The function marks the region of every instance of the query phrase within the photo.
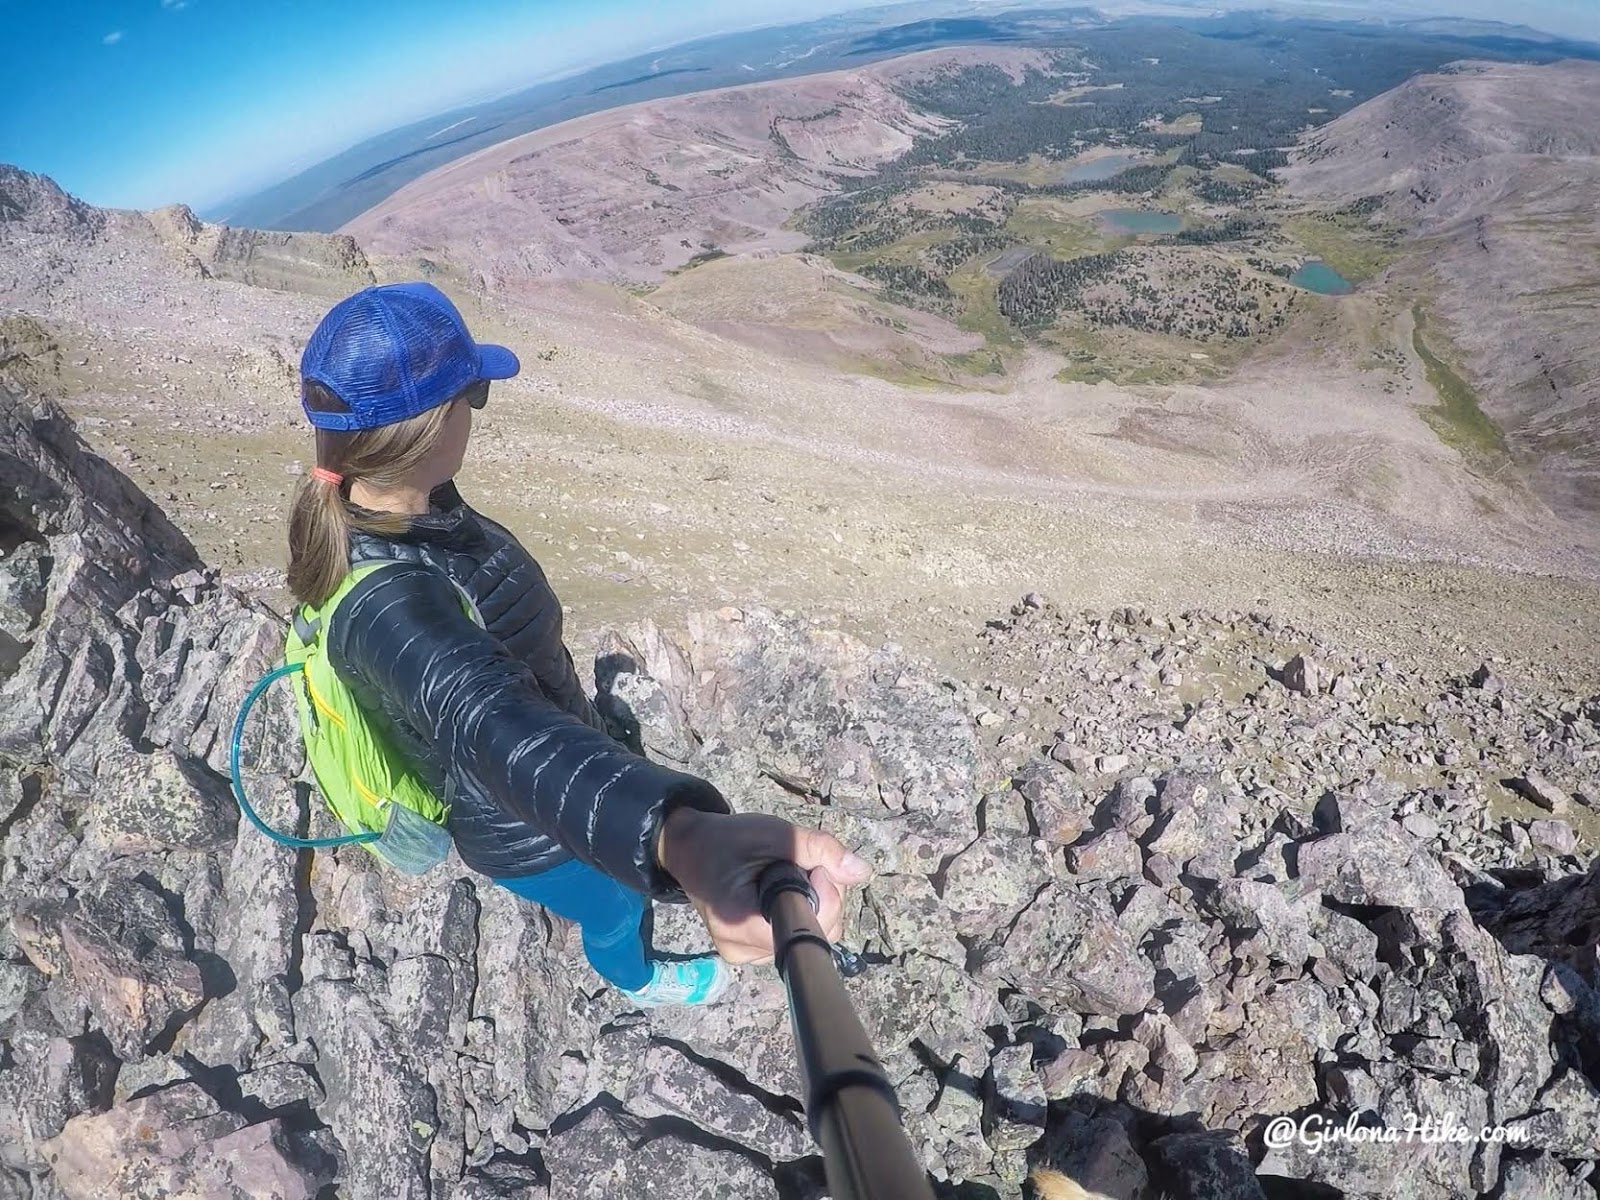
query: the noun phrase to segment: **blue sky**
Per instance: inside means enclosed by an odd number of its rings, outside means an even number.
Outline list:
[[[559,4],[542,0],[26,0],[0,0],[0,160],[50,175],[69,191],[99,205],[146,208],[181,200],[197,208],[286,177],[374,133],[576,67],[594,65],[697,36],[863,6],[846,0],[708,0],[586,0]]]
[[[148,208],[180,200],[198,209],[273,184],[375,133],[560,73],[715,32],[804,19],[881,0],[356,0],[0,0],[0,160],[50,175],[71,192],[99,205]],[[1523,21],[1600,38],[1600,0],[1521,0],[1512,12],[1505,0],[1398,0],[1407,7]],[[1397,0],[1352,0],[1352,7],[1388,8]],[[1254,4],[1260,0],[1218,0],[1218,7]]]

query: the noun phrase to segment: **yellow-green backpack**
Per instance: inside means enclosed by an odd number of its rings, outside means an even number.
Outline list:
[[[396,564],[396,560],[373,560],[357,565],[323,604],[296,607],[286,636],[284,662],[256,683],[244,701],[235,722],[231,751],[232,785],[241,810],[260,831],[281,844],[304,849],[361,843],[396,869],[419,875],[445,859],[452,844],[447,828],[451,797],[437,796],[382,727],[372,721],[334,670],[325,649],[326,633],[341,601],[366,576]],[[281,833],[267,825],[248,802],[243,785],[240,760],[245,721],[253,704],[276,679],[297,675],[295,692],[301,736],[316,782],[331,812],[350,833],[328,838],[301,838]],[[454,582],[467,614],[479,625],[483,624],[469,595]]]

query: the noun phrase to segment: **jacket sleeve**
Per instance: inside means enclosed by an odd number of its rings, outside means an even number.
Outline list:
[[[576,715],[590,726],[604,732],[606,725],[584,691],[573,660],[565,645],[561,605],[538,563],[529,556],[529,563],[538,582],[533,592],[538,595],[543,611],[533,619],[544,624],[550,632],[543,640],[542,654],[528,661],[540,689],[561,708]]]
[[[546,832],[575,856],[635,890],[659,896],[674,895],[677,886],[660,868],[653,849],[661,822],[671,808],[683,805],[714,812],[730,812],[727,802],[710,782],[643,759],[546,699],[531,671],[467,616],[451,584],[431,568],[407,565],[388,568],[363,578],[339,606],[328,632],[331,663],[344,679],[386,697],[442,763],[463,763],[509,814]]]

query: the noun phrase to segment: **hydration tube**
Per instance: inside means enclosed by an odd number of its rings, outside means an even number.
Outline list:
[[[268,686],[280,678],[303,669],[303,664],[295,663],[275,668],[257,682],[246,696],[234,725],[230,754],[231,780],[234,794],[242,812],[259,831],[280,844],[294,848],[315,849],[376,841],[382,836],[376,832],[366,832],[323,838],[300,838],[280,833],[266,824],[247,800],[243,786],[240,763],[242,737],[246,719],[251,707]]]

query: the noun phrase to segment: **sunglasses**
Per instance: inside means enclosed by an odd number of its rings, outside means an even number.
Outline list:
[[[463,396],[474,410],[482,410],[486,405],[489,394],[489,381],[479,381],[464,392]]]

